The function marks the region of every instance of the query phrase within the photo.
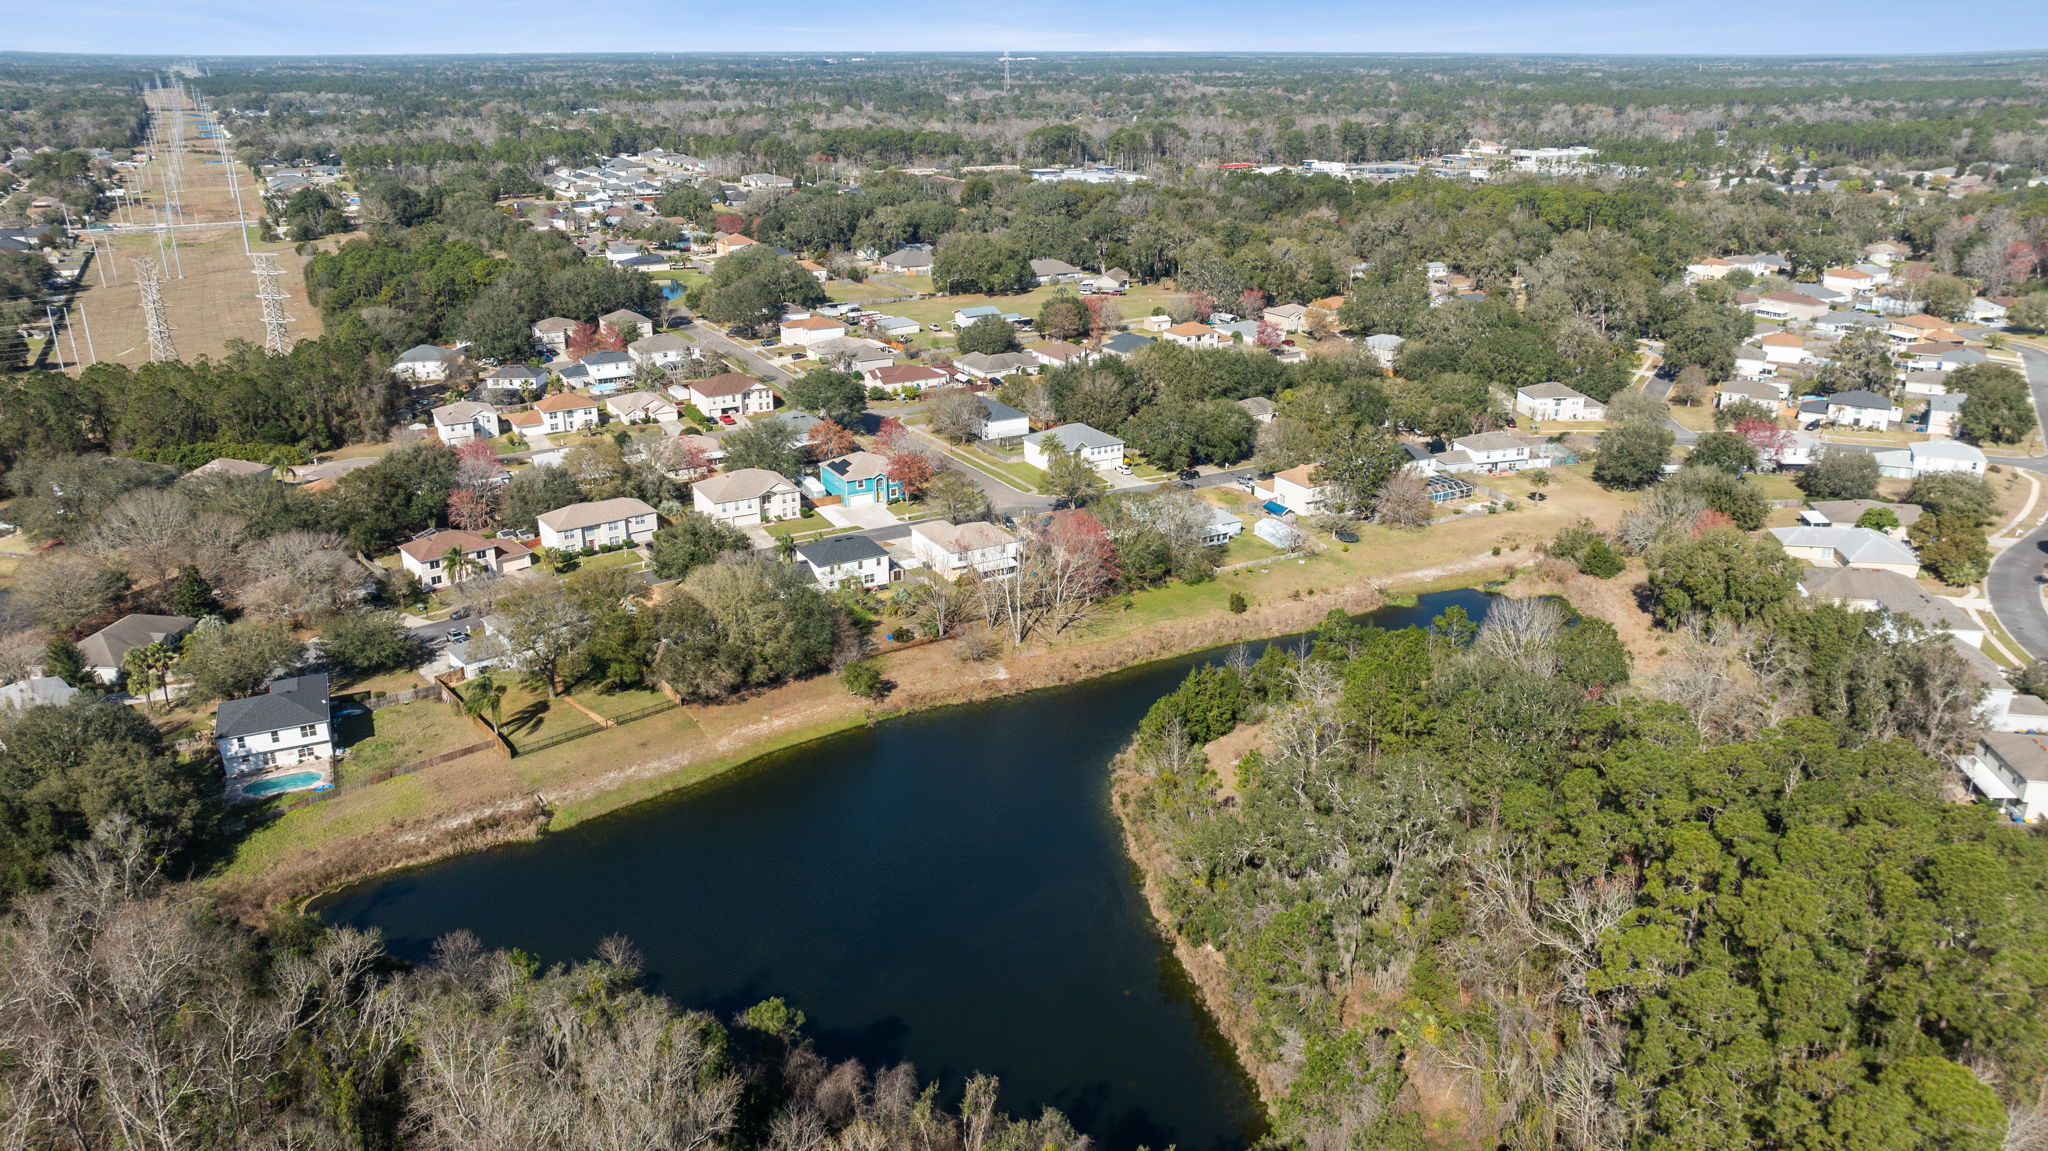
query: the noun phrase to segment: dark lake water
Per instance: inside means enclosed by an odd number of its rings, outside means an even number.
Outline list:
[[[1077,685],[908,717],[773,756],[722,781],[547,837],[406,872],[341,893],[320,910],[330,922],[381,928],[395,955],[422,960],[436,937],[466,927],[492,947],[520,947],[548,962],[588,957],[606,934],[626,934],[644,953],[653,985],[683,1005],[729,1014],[777,994],[808,1015],[807,1031],[823,1054],[880,1064],[906,1060],[953,1092],[975,1071],[1000,1076],[1002,1109],[1021,1116],[1056,1106],[1108,1151],[1174,1145],[1194,1151],[1243,1147],[1263,1124],[1253,1093],[1153,926],[1110,808],[1108,766],[1148,707],[1199,663],[1223,660],[1220,650]],[[1453,603],[1483,615],[1485,595],[1464,590],[1424,596],[1416,607],[1375,613],[1382,627],[1424,624]]]

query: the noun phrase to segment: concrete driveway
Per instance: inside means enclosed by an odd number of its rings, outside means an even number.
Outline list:
[[[864,529],[885,528],[899,523],[896,517],[884,504],[870,503],[853,505],[824,506],[817,509],[821,515],[836,526]]]

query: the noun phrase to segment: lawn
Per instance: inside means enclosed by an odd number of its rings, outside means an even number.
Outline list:
[[[764,531],[778,539],[790,539],[800,544],[822,537],[856,529],[839,527],[819,516],[782,520],[762,525]]]
[[[578,702],[601,715],[611,718],[667,702],[667,698],[658,691],[648,688],[602,691],[585,688],[579,688],[571,693]]]
[[[435,699],[424,699],[351,715],[338,716],[335,736],[347,752],[338,763],[337,782],[347,783],[479,742],[488,737],[452,706]]]
[[[998,478],[1025,492],[1035,492],[1045,475],[1041,470],[1019,461],[1011,462],[977,446],[958,446],[950,449],[950,453],[957,459],[980,471]]]
[[[601,571],[616,568],[628,568],[637,569],[647,566],[647,562],[638,550],[629,548],[588,557],[577,557],[577,571]]]

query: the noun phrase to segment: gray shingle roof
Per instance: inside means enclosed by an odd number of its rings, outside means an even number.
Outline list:
[[[882,546],[871,539],[857,534],[822,539],[797,547],[797,554],[813,567],[827,568],[885,557],[889,554]]]
[[[215,729],[216,739],[258,734],[329,721],[328,675],[316,673],[274,680],[264,694],[222,702],[217,710]]]
[[[1122,447],[1125,442],[1118,437],[1082,423],[1071,423],[1025,436],[1025,442],[1039,445],[1056,444],[1070,451],[1092,448]]]

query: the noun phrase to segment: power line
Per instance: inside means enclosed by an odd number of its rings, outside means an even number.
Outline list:
[[[285,355],[291,350],[293,340],[285,326],[294,320],[285,312],[282,301],[289,298],[277,281],[284,274],[272,253],[252,253],[255,266],[253,271],[257,278],[257,297],[262,303],[262,321],[265,331],[265,352],[275,355]]]
[[[151,361],[168,361],[178,359],[172,338],[173,329],[168,321],[159,278],[159,268],[156,261],[146,258],[133,260],[140,286],[141,302],[145,315]]]

